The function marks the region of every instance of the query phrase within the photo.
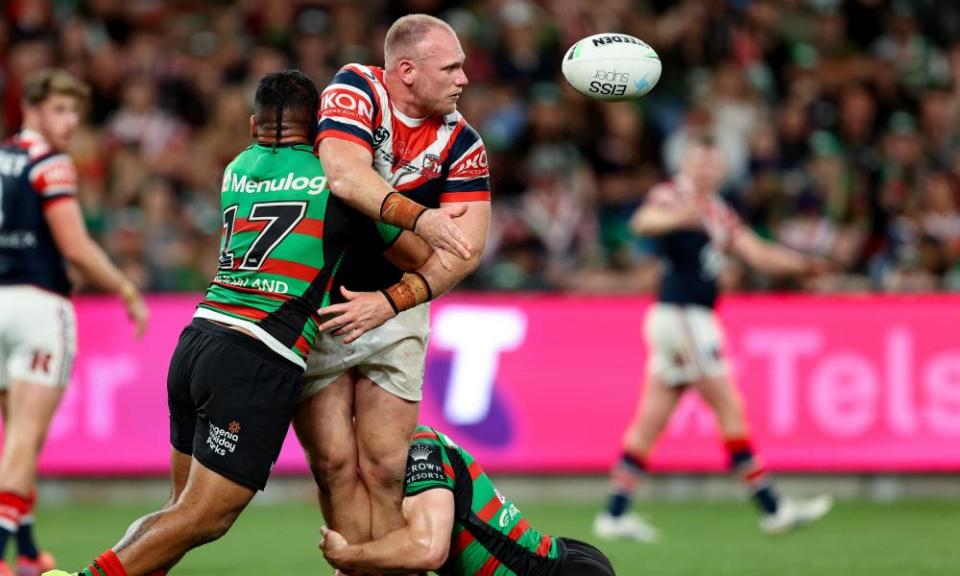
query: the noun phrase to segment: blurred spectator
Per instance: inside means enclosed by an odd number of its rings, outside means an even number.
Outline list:
[[[446,18],[462,37],[470,81],[460,106],[486,140],[492,171],[495,215],[487,255],[469,287],[483,289],[585,290],[649,290],[656,275],[644,242],[629,231],[627,220],[653,183],[670,176],[683,143],[693,134],[710,133],[721,143],[731,169],[724,195],[759,234],[835,260],[842,271],[810,288],[821,290],[960,290],[960,41],[960,3],[893,0],[419,0],[287,0],[230,2],[11,0],[0,7],[0,85],[3,89],[0,127],[8,136],[19,128],[20,81],[29,71],[55,63],[86,79],[93,88],[88,124],[82,127],[71,150],[81,174],[80,199],[90,228],[142,285],[154,290],[198,290],[212,276],[220,224],[218,197],[223,166],[249,141],[247,124],[254,86],[264,73],[297,65],[322,86],[344,62],[381,63],[383,34],[393,18],[410,11],[426,11]],[[581,36],[615,30],[645,38],[659,53],[664,65],[662,79],[652,94],[634,102],[598,103],[574,92],[558,73],[563,50]],[[731,290],[799,288],[748,275],[734,266],[724,278]]]

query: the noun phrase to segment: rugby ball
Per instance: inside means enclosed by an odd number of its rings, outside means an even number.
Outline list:
[[[630,35],[615,33],[603,33],[584,38],[573,44],[565,54],[562,65],[562,73],[571,86],[581,93],[599,100],[614,101],[640,97],[650,91],[658,82],[662,69],[661,61],[655,51],[643,41]]]

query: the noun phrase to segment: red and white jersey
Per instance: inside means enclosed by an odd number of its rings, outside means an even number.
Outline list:
[[[329,86],[322,92],[317,143],[324,138],[338,138],[354,142],[368,149],[373,157],[373,166],[383,179],[408,197],[428,207],[435,207],[447,202],[490,201],[489,173],[486,152],[480,136],[459,113],[416,119],[405,115],[393,105],[384,81],[384,72],[381,68],[350,63],[339,70]]]
[[[660,184],[650,190],[646,202],[664,208],[695,205],[701,217],[701,226],[676,229],[652,238],[654,248],[663,265],[663,271],[658,298],[660,302],[685,306],[692,305],[714,308],[718,295],[717,278],[724,265],[724,253],[731,248],[736,238],[745,229],[739,218],[717,195],[701,196],[694,191],[690,182],[682,178]]]
[[[735,237],[742,229],[743,224],[740,218],[727,204],[721,197],[715,194],[705,197],[696,194],[690,181],[682,176],[678,176],[673,180],[658,184],[649,191],[646,201],[652,205],[669,207],[690,204],[695,204],[701,216],[702,224],[715,247],[722,250],[726,250],[730,248]]]

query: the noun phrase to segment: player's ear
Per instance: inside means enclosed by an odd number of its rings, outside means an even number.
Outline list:
[[[255,115],[251,115],[249,119],[250,129],[250,134],[252,138],[257,138],[257,124]]]
[[[408,58],[402,58],[398,63],[396,68],[402,81],[405,85],[410,86],[413,84],[416,73],[416,67],[413,61]]]

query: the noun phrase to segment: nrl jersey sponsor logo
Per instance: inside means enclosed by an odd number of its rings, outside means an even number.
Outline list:
[[[327,176],[316,176],[312,177],[298,176],[291,171],[284,177],[271,180],[255,180],[246,175],[241,176],[229,170],[224,176],[221,193],[231,191],[238,193],[261,193],[287,191],[305,191],[310,195],[317,195],[323,192],[326,187],[327,181]]]

